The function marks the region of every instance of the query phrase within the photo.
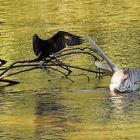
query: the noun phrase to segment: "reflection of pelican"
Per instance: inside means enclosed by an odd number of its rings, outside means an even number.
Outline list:
[[[140,69],[132,68],[121,68],[121,69],[114,65],[99,47],[87,34],[87,37],[88,41],[92,44],[101,55],[104,59],[106,62],[107,63],[97,62],[95,64],[96,66],[102,69],[104,69],[108,71],[113,75],[111,79],[110,88],[111,91],[115,91],[122,92],[130,91],[128,92],[134,91],[139,89],[139,87],[136,83],[140,81]]]
[[[139,94],[136,92],[125,92],[125,94],[123,93],[117,94],[117,96],[111,96],[109,99],[109,109],[107,113],[107,115],[108,113],[111,120],[112,120],[124,122],[129,120],[129,117],[133,118],[132,117],[132,113],[133,115],[134,110],[138,110],[136,109],[136,105],[135,105],[138,101],[139,103],[140,98],[140,94]]]

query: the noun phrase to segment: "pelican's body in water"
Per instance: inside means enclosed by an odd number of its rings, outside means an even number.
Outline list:
[[[109,87],[111,91],[116,92],[116,91],[119,92],[130,92],[140,89],[139,85],[136,83],[140,81],[140,69],[134,68],[118,68],[116,65],[112,64],[112,62],[110,60],[93,40],[87,35],[87,38],[88,40],[95,48],[101,55],[106,62],[106,63],[101,62],[99,61],[95,61],[95,65],[98,67],[107,71],[112,75],[111,82]]]
[[[134,91],[139,89],[139,85],[136,83],[140,81],[140,69],[130,68],[122,68],[124,69],[119,69],[115,72],[114,73],[111,79],[110,88],[111,91],[115,91],[124,92],[128,91],[129,92]]]

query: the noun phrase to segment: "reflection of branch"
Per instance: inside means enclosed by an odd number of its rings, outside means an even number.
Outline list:
[[[20,83],[19,82],[11,80],[5,79],[1,79],[0,82],[9,83],[9,85],[12,85]]]

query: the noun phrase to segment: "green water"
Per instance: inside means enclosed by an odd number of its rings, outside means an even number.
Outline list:
[[[89,83],[86,76],[78,76],[71,78],[76,81],[72,83],[57,73],[48,73],[43,70],[36,70],[25,73],[10,78],[21,82],[20,84],[9,87],[0,88],[0,140],[85,140],[140,140],[140,101],[139,92],[129,95],[121,96],[117,98],[110,98],[108,86],[110,80],[109,76],[102,79],[96,79],[95,75],[87,73],[91,78]],[[140,67],[139,58],[140,60],[140,19],[139,15],[140,11],[140,0],[76,0],[67,1],[69,0],[36,0],[32,1],[28,0],[0,0],[0,58],[5,59],[9,62],[7,65],[16,60],[31,59],[35,57],[32,50],[32,35],[35,33],[39,34],[41,38],[48,38],[59,30],[64,30],[85,37],[85,33],[91,35],[103,49],[108,56],[114,63],[121,67]],[[84,56],[78,56],[70,61],[71,64],[81,66],[92,69],[93,63],[90,57]],[[80,47],[82,47],[89,45],[87,41]],[[82,73],[79,71],[74,71],[74,73]]]

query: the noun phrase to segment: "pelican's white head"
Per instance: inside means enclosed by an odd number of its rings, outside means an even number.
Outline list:
[[[110,88],[111,91],[115,91],[124,92],[126,89],[125,85],[125,81],[127,80],[129,76],[127,70],[128,69],[120,69],[116,71],[113,75],[111,79]]]

